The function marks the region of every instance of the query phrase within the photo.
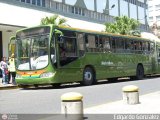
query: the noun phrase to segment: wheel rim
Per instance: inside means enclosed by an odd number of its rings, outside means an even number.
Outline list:
[[[84,76],[85,80],[91,81],[90,80],[92,79],[92,73],[87,71],[88,72],[85,72]]]

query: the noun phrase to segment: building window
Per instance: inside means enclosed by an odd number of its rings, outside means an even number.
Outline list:
[[[150,12],[153,11],[153,6],[149,6],[148,9]]]
[[[45,7],[45,0],[15,0],[17,1],[29,4],[40,6]]]
[[[45,7],[45,0],[42,0],[42,7]]]
[[[156,20],[159,21],[160,21],[160,15],[158,16],[156,16]]]
[[[26,0],[26,3],[30,3],[30,0]]]
[[[149,21],[153,21],[153,17],[149,17]]]
[[[37,0],[37,5],[40,6],[41,6],[41,0]]]
[[[32,4],[35,5],[36,5],[36,0],[32,0]]]
[[[75,11],[75,7],[72,7],[72,13],[76,13],[73,11]]]
[[[85,14],[84,9],[77,7],[72,6],[71,9],[71,13],[76,14],[83,16],[85,16]]]
[[[156,10],[160,10],[160,4],[158,5],[156,5],[155,8]]]
[[[76,6],[75,8],[75,14],[78,14],[78,10],[79,10]]]

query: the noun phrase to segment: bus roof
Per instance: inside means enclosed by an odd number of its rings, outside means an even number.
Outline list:
[[[160,39],[155,35],[151,33],[146,32],[142,32],[141,35],[142,38],[147,38],[151,40],[151,41],[160,42]]]
[[[143,37],[143,36],[141,33],[142,37],[133,36],[127,35],[123,35],[112,33],[110,33],[102,31],[103,32],[97,31],[84,29],[69,27],[70,26],[65,26],[59,25],[61,26],[56,26],[55,29],[57,28],[67,30],[81,32],[92,34],[105,35],[109,36],[122,37],[133,39],[138,39],[150,41],[154,41],[152,40],[152,36],[151,38],[149,37]],[[55,25],[52,24],[48,24],[50,25],[41,25],[33,27],[28,28],[24,28],[20,30],[16,31],[19,32],[24,31],[30,29],[36,28],[40,27],[45,26],[53,27]]]

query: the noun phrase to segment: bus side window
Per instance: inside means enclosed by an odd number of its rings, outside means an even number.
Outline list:
[[[111,37],[110,38],[112,46],[111,49],[112,47],[112,52],[115,52],[116,48],[116,40],[115,39],[117,38]]]
[[[84,35],[81,33],[77,33],[77,38],[79,49],[79,55],[82,56],[83,56],[85,51],[84,44]]]
[[[101,36],[99,39],[99,52],[103,52],[103,41]]]
[[[103,47],[105,51],[110,51],[110,41],[108,37],[105,37],[104,40],[104,46]]]
[[[126,53],[130,53],[131,51],[130,52],[131,48],[131,41],[126,39],[125,40],[125,51]]]
[[[117,38],[116,45],[116,52],[121,53],[123,53],[124,49],[124,39],[122,38]]]
[[[135,49],[135,45],[133,40],[132,39],[130,47],[132,51],[133,53]]]
[[[142,42],[140,40],[139,45],[139,50],[142,51]]]
[[[148,52],[148,42],[144,42],[143,45],[143,50],[146,55]]]
[[[151,50],[151,46],[149,42],[148,43],[148,50],[149,54]]]
[[[85,35],[85,42],[86,52],[90,51],[89,50],[89,46],[88,39],[88,35]]]
[[[95,36],[93,35],[86,35],[86,47],[88,52],[95,52],[96,46],[95,41],[96,43],[95,39]]]
[[[141,54],[139,53],[143,53],[141,52],[142,48],[142,42],[140,41],[135,41],[135,52]]]
[[[134,49],[136,53],[138,49],[138,42],[136,41],[134,41]]]
[[[95,47],[95,52],[98,52],[99,50],[99,37],[97,36],[95,36],[95,45],[96,49]]]
[[[155,52],[154,51],[154,43],[152,41],[150,45],[151,45],[150,49],[151,47],[151,53]]]

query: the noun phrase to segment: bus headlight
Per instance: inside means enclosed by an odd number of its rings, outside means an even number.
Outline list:
[[[18,74],[16,74],[16,78],[22,78],[22,75]]]
[[[40,78],[44,78],[51,77],[55,74],[51,72],[46,72],[48,73],[42,73],[40,76]]]

